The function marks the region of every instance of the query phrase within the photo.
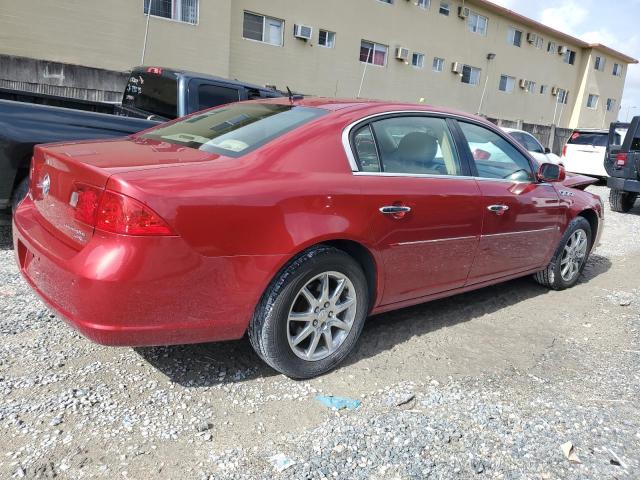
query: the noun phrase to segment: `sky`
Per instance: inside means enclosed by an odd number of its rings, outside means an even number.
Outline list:
[[[638,20],[640,13],[640,0],[489,0],[495,3],[540,22],[548,26],[591,43],[600,43],[640,60],[640,31]],[[640,65],[630,65],[627,74],[624,95],[621,103],[620,120],[626,120],[628,115],[640,115]]]

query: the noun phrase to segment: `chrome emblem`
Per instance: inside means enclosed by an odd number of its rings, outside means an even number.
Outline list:
[[[49,194],[51,183],[50,176],[46,173],[40,184],[40,186],[43,196],[47,196]]]

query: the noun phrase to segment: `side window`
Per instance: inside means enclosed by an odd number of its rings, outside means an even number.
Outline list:
[[[360,170],[364,172],[380,172],[380,165],[375,142],[370,125],[366,125],[358,130],[353,137],[354,146],[359,164]]]
[[[396,173],[444,175],[462,175],[461,165],[448,127],[444,119],[419,116],[390,118],[371,123],[374,131],[383,172]]]
[[[508,141],[499,135],[486,128],[463,122],[459,122],[473,157],[480,178],[505,179],[516,181],[532,181],[534,177],[528,159],[523,155]]]
[[[216,106],[239,101],[239,93],[238,89],[212,85],[203,84],[198,87],[198,100],[199,110],[210,108]]]
[[[532,136],[528,134],[523,134],[523,139],[525,148],[529,151],[539,153],[544,153],[544,149],[538,141]]]

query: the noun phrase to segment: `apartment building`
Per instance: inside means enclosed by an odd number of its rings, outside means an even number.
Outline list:
[[[374,98],[445,105],[511,123],[522,122],[566,128],[601,128],[617,118],[628,66],[638,61],[603,45],[587,43],[484,0],[323,0],[112,0],[109,4],[96,0],[58,0],[52,3],[35,0],[2,0],[4,7],[0,12],[0,55],[85,66],[108,72],[123,72],[141,63],[144,49],[144,63],[200,71],[314,95]],[[21,69],[21,84],[65,83],[64,74],[47,80],[43,67],[36,72]],[[0,83],[13,73],[3,70],[0,56]]]

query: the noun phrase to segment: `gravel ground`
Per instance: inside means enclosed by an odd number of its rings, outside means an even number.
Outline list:
[[[640,204],[628,215],[607,212],[604,237],[575,289],[550,293],[527,278],[369,319],[357,350],[342,368],[316,380],[296,382],[274,373],[260,362],[246,341],[190,346],[136,349],[102,347],[89,343],[52,314],[29,290],[15,267],[8,228],[0,229],[0,478],[188,478],[283,478],[416,479],[427,478],[582,479],[640,479]],[[356,410],[333,411],[316,400],[316,395],[343,396],[363,402]],[[560,445],[573,444],[573,462],[564,455]],[[606,187],[590,187],[593,192],[607,197]]]

